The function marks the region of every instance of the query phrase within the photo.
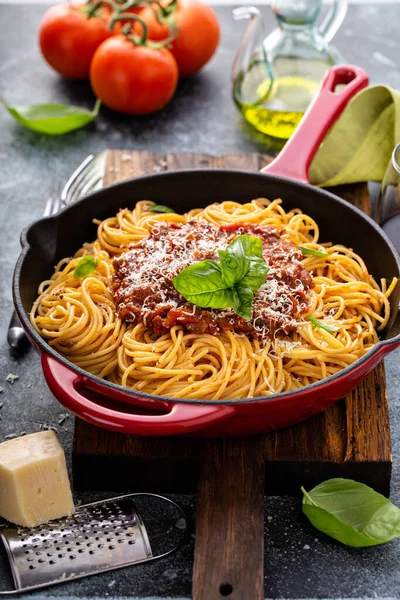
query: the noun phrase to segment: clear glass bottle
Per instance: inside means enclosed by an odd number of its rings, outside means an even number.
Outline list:
[[[340,54],[329,43],[342,23],[347,10],[347,0],[335,0],[321,26],[316,25],[322,6],[322,0],[273,0],[272,7],[280,26],[265,38],[263,19],[259,10],[254,7],[241,7],[233,10],[234,19],[250,19],[250,23],[246,31],[244,39],[235,57],[233,68],[233,90],[235,102],[247,121],[260,131],[274,137],[288,139],[298,124],[313,96],[326,69],[335,64],[344,62]]]

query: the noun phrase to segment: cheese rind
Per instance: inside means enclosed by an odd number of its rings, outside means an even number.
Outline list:
[[[34,527],[50,520],[72,515],[74,511],[73,502],[63,449],[53,431],[44,431],[0,443],[0,515],[9,521],[21,526]]]

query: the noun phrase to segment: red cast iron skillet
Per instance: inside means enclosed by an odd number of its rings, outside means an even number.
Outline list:
[[[327,191],[313,187],[308,183],[307,172],[312,158],[327,131],[351,97],[369,82],[365,72],[354,66],[337,66],[328,71],[321,85],[319,93],[295,133],[278,158],[259,174],[230,170],[190,170],[145,176],[105,188],[68,207],[56,216],[39,220],[22,232],[22,251],[17,263],[13,285],[14,301],[19,318],[29,338],[41,356],[45,378],[55,397],[67,408],[80,417],[100,427],[137,435],[195,435],[207,437],[256,434],[292,425],[324,410],[360,383],[385,355],[400,345],[399,286],[391,297],[392,317],[379,342],[368,354],[336,375],[298,390],[264,397],[231,401],[197,401],[156,396],[127,389],[105,381],[75,366],[53,349],[35,331],[29,321],[29,311],[36,297],[39,283],[51,276],[54,266],[62,257],[73,255],[83,242],[96,238],[96,227],[92,222],[93,216],[102,219],[115,214],[120,207],[133,207],[138,200],[147,199],[172,206],[178,213],[228,199],[245,203],[256,197],[282,198],[286,209],[297,207],[314,218],[320,226],[322,240],[345,244],[359,253],[376,279],[398,277],[400,273],[399,257],[387,237],[373,221],[351,205]],[[335,88],[340,84],[347,84],[337,92]]]

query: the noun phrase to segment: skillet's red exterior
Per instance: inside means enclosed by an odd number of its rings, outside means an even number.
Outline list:
[[[17,311],[30,339],[42,356],[43,368],[47,383],[58,400],[77,415],[96,425],[117,431],[140,435],[169,435],[234,436],[255,434],[292,425],[326,409],[336,400],[358,385],[385,355],[400,344],[400,331],[398,326],[365,357],[335,376],[299,390],[264,398],[217,402],[177,400],[135,392],[109,383],[82,371],[58,355],[35,333],[28,319],[28,267],[24,268],[26,256],[29,252],[29,246],[39,246],[46,235],[46,219],[35,224],[23,237],[24,249],[17,264],[14,281],[14,297]],[[308,168],[313,156],[327,131],[351,97],[368,83],[368,76],[358,67],[341,66],[330,69],[321,85],[319,94],[281,154],[265,171],[287,179],[264,178],[277,188],[284,199],[294,185],[287,177],[307,183]],[[366,235],[372,236],[385,254],[389,271],[396,277],[400,271],[400,265],[389,243],[374,225],[352,208],[326,192],[318,191],[320,201],[327,201],[326,212],[330,213],[329,196],[341,213],[340,218],[351,217],[354,221],[353,227],[362,226]],[[226,178],[235,174],[214,170],[213,175],[221,189]],[[56,233],[58,248],[61,252],[68,234],[61,228]],[[187,171],[180,175],[183,185],[198,178],[198,173]],[[348,84],[339,93],[335,93],[336,84]],[[308,189],[303,185],[291,193],[295,195]],[[165,174],[145,179],[157,178],[166,181],[169,176]],[[239,172],[237,176],[246,181],[248,174]],[[43,255],[54,250],[50,247],[42,248]],[[309,196],[317,195],[315,188],[310,188]],[[263,176],[255,175],[258,185]]]

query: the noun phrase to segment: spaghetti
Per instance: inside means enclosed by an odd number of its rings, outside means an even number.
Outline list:
[[[153,394],[181,398],[207,400],[249,398],[293,390],[328,377],[360,359],[378,340],[379,333],[386,325],[390,316],[389,297],[398,280],[375,282],[362,259],[349,248],[328,243],[320,244],[318,225],[314,220],[297,209],[285,213],[281,200],[258,199],[243,205],[229,201],[190,211],[183,215],[172,213],[157,214],[149,210],[153,202],[141,201],[131,210],[123,209],[115,216],[99,222],[96,242],[83,245],[73,258],[65,258],[59,262],[52,277],[39,286],[39,295],[32,308],[30,316],[32,325],[59,352],[76,365],[95,375],[126,387]],[[215,227],[238,226],[272,228],[278,232],[283,245],[287,242],[315,253],[304,255],[301,260],[302,270],[312,277],[312,284],[307,291],[307,311],[297,312],[295,325],[286,334],[283,328],[261,335],[253,336],[221,326],[213,332],[192,331],[180,323],[174,323],[168,328],[157,332],[143,319],[125,320],[117,307],[112,283],[116,265],[124,259],[124,252],[150,238],[154,229],[173,224],[183,226],[191,221],[206,222]],[[74,271],[82,257],[91,254],[97,262],[97,268],[86,278],[74,279]],[[213,317],[220,317],[223,311],[213,310]]]

